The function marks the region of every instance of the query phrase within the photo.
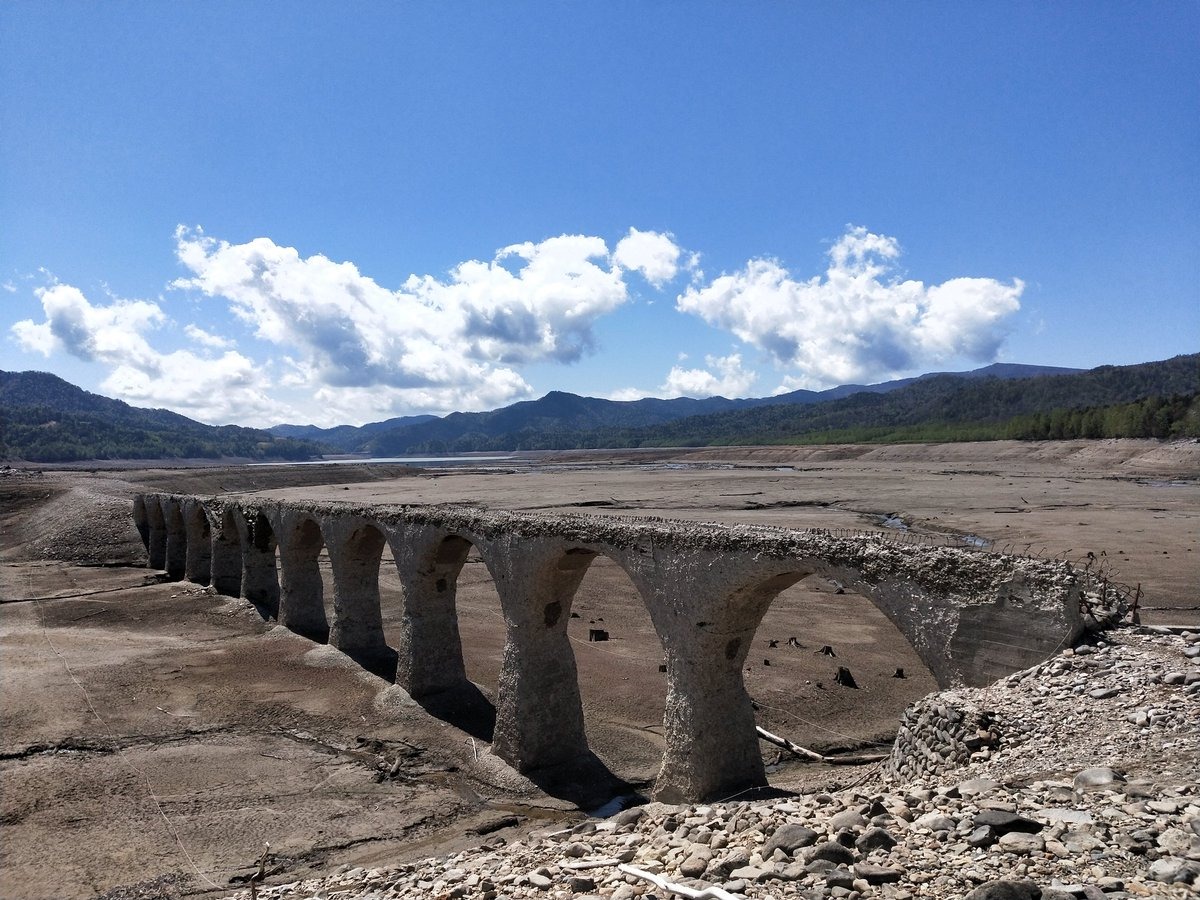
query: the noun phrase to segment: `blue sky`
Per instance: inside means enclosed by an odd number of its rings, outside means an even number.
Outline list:
[[[1180,3],[831,4],[485,3],[81,3],[8,1],[0,11],[0,368],[50,370],[88,389],[218,423],[358,423],[411,413],[490,408],[558,389],[596,396],[761,395],[1008,361],[1086,367],[1139,362],[1197,350],[1200,337],[1200,4]]]

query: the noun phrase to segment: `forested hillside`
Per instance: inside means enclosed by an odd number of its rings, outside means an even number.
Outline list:
[[[294,460],[318,457],[322,448],[310,441],[276,437],[266,431],[235,426],[209,426],[167,410],[135,408],[124,402],[89,393],[52,374],[37,372],[0,372],[0,458],[45,462],[61,462],[94,459],[167,459],[235,457],[262,460]]]
[[[936,375],[918,379],[887,393],[862,392],[843,398],[812,404],[771,404],[693,416],[651,426],[568,429],[552,424],[532,423],[502,434],[468,432],[447,440],[427,431],[429,424],[386,434],[388,453],[461,452],[495,450],[879,441],[926,441],[1087,436],[1104,437],[1200,437],[1196,398],[1200,391],[1200,353],[1164,361],[1119,367],[1106,366],[1080,373],[1045,375],[1019,379],[960,375]]]

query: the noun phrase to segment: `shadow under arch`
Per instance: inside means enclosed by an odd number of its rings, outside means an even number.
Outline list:
[[[319,523],[312,516],[306,514],[279,527],[278,544],[280,566],[278,622],[293,632],[319,643],[328,643],[330,627],[326,612],[324,581],[320,566],[320,555],[326,544]]]
[[[241,513],[234,505],[226,505],[220,510],[219,527],[213,534],[211,560],[212,585],[219,594],[232,597],[241,597],[243,561],[243,545],[247,538],[247,526]]]

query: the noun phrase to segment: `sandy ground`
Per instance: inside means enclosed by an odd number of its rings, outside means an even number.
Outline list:
[[[397,861],[501,839],[537,824],[575,815],[604,798],[565,781],[548,785],[557,797],[516,776],[487,754],[487,715],[458,729],[334,652],[273,626],[247,605],[191,585],[165,583],[144,568],[129,515],[129,497],[144,488],[206,493],[233,491],[388,502],[475,502],[496,508],[761,522],[802,527],[869,529],[893,513],[915,532],[963,533],[1042,553],[1097,554],[1121,580],[1144,587],[1144,621],[1200,623],[1196,556],[1200,528],[1200,445],[1121,441],[854,448],[777,448],[524,457],[497,468],[423,473],[387,465],[8,473],[0,483],[0,897],[217,896],[250,873],[265,840],[272,843],[272,865],[288,878],[338,865]],[[763,726],[819,750],[866,749],[888,739],[905,704],[934,688],[932,679],[894,628],[866,600],[810,578],[779,596],[759,631],[745,678]],[[571,625],[590,742],[601,762],[632,791],[648,788],[659,762],[664,687],[660,649],[640,600],[620,568],[601,557],[593,564],[573,605]],[[502,648],[498,598],[483,563],[472,557],[459,579],[458,599],[467,669],[485,700],[493,697]],[[772,769],[772,784],[786,790],[848,782],[857,770],[786,762]],[[393,636],[402,598],[385,558],[381,577],[386,629]],[[831,683],[836,665],[848,665],[861,686],[855,691]],[[589,644],[588,627],[605,627],[613,640]],[[814,652],[826,643],[836,649],[836,660]]]

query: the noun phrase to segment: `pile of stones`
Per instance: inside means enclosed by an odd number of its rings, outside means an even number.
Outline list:
[[[992,712],[978,708],[954,691],[931,695],[910,705],[903,715],[890,756],[884,769],[885,778],[906,783],[919,778],[937,776],[975,760],[986,759],[999,742],[1000,735]]]
[[[258,888],[263,899],[381,900],[385,898],[540,898],[562,900],[690,897],[803,898],[961,898],[999,900],[1200,896],[1200,633],[1168,634],[1124,629],[985,688],[931,695],[908,712],[910,757],[919,731],[922,757],[935,753],[938,773],[902,781],[907,753],[899,752],[854,788],[755,802],[737,800],[687,806],[649,805],[627,809],[607,819],[585,819],[572,827],[404,866],[345,870],[326,878]],[[978,738],[980,716],[986,713],[987,746],[965,746]],[[950,750],[941,753],[939,730]]]

